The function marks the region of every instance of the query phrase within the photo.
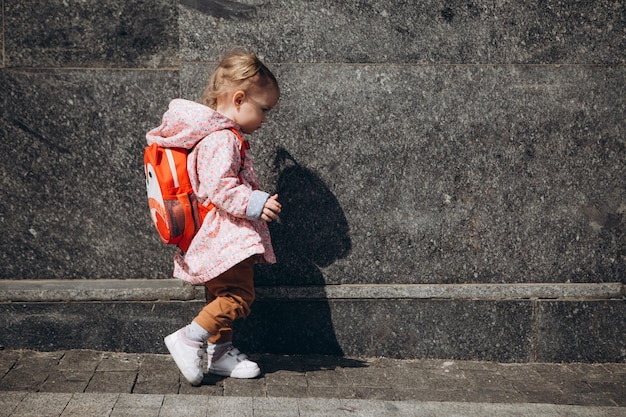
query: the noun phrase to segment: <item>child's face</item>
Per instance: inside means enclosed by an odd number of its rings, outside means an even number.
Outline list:
[[[279,90],[272,85],[264,88],[253,86],[250,88],[239,97],[235,96],[235,105],[237,108],[233,119],[240,125],[243,133],[250,134],[257,130],[266,120],[266,114],[277,104],[279,97]]]

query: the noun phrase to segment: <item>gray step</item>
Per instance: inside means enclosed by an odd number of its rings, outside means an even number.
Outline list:
[[[624,286],[619,283],[593,284],[546,284],[338,285],[299,287],[259,287],[251,316],[236,323],[236,343],[248,352],[284,354],[325,354],[369,357],[462,359],[507,362],[622,362],[626,359]],[[86,349],[133,352],[164,353],[163,337],[192,320],[204,304],[203,288],[191,286],[177,280],[0,280],[0,310],[4,318],[0,327],[0,343],[13,349],[25,348],[41,350]]]

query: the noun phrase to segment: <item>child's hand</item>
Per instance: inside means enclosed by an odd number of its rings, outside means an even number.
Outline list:
[[[267,199],[264,206],[261,216],[261,219],[267,222],[275,221],[279,221],[279,214],[281,211],[281,205],[278,201],[278,194],[274,194],[274,195]]]

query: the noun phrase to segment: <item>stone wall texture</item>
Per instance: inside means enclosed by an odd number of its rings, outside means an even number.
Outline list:
[[[162,246],[149,220],[142,163],[146,131],[158,125],[169,101],[178,97],[199,100],[209,72],[223,53],[237,46],[252,49],[274,70],[281,88],[281,100],[262,129],[250,137],[256,169],[267,192],[278,192],[284,207],[282,224],[270,224],[279,264],[257,269],[258,286],[465,284],[626,283],[626,4],[622,1],[548,1],[368,0],[364,1],[228,0],[61,1],[3,0],[0,79],[0,228],[0,280],[171,278],[173,248]],[[553,301],[534,307],[520,302],[459,300],[446,305],[434,300],[331,304],[339,349],[318,349],[353,354],[386,354],[355,338],[359,331],[336,317],[371,320],[360,331],[377,333],[377,321],[395,315],[417,325],[392,343],[418,346],[409,352],[393,351],[395,356],[428,356],[523,360],[626,360],[626,308],[623,300]],[[589,329],[612,328],[597,355],[575,352],[568,340],[577,339],[583,351],[593,350],[599,339],[589,336]],[[265,323],[273,308],[286,311],[312,308],[289,300],[276,307],[261,301],[257,323]],[[468,330],[454,319],[468,313],[479,340],[466,337]],[[437,340],[437,322],[447,329],[447,342],[418,343],[422,336]],[[533,353],[519,346],[536,337]],[[267,348],[245,340],[251,349]],[[486,337],[495,334],[496,349]],[[522,331],[511,331],[512,320]],[[571,328],[582,322],[586,329]]]

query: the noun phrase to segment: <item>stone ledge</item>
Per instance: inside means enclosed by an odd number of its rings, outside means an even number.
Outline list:
[[[125,280],[107,279],[94,279],[92,280],[12,280],[0,281],[0,302],[57,302],[80,301],[150,301],[157,300],[188,301],[205,299],[203,287],[196,287],[176,279],[157,280],[143,279],[129,279]]]
[[[550,284],[538,284],[401,284],[395,285],[373,284],[354,284],[298,287],[281,286],[257,288],[257,298],[262,299],[312,300],[317,299],[465,299],[488,300],[549,299],[570,299],[583,300],[624,298],[624,285],[620,283],[602,283],[574,284],[570,283]],[[0,281],[0,302],[57,302],[80,301],[141,301],[166,300],[187,301],[204,299],[204,290],[202,286],[194,286],[176,279],[129,279],[125,280],[105,279],[95,280],[10,280]]]
[[[331,285],[316,287],[257,287],[258,298],[303,299],[461,299],[494,300],[539,299],[612,299],[624,297],[624,286],[620,283],[601,283],[579,284],[561,283],[563,284],[399,284],[395,285],[375,284],[362,284]]]

